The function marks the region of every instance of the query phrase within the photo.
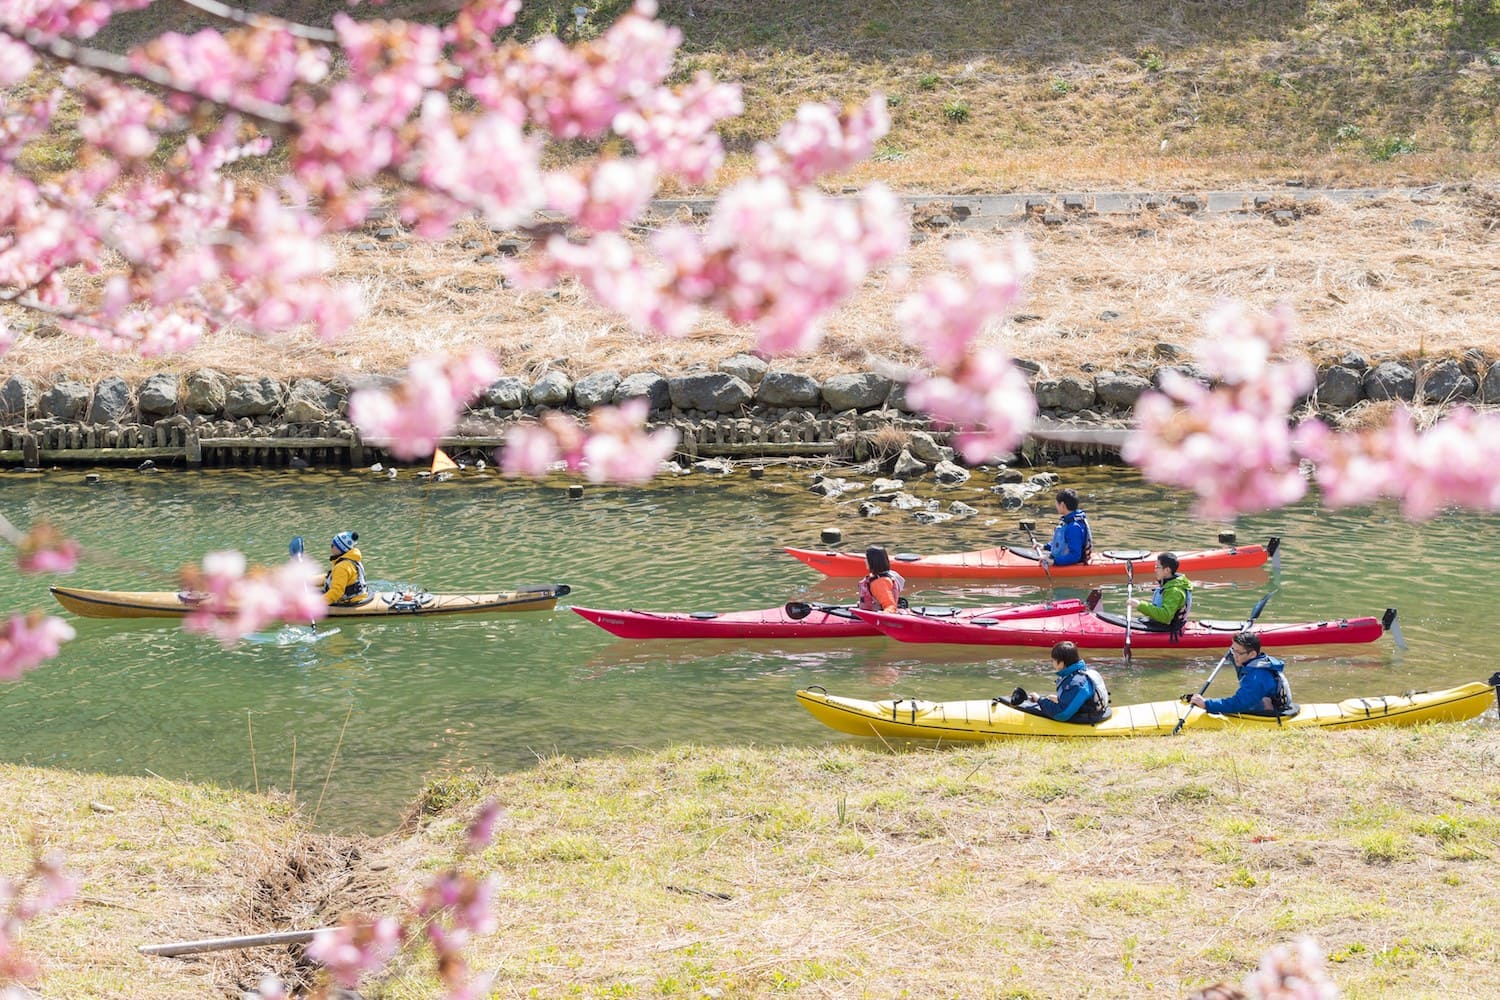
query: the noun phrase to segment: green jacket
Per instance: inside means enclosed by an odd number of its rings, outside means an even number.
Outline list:
[[[1169,578],[1156,588],[1151,602],[1138,605],[1139,613],[1152,621],[1165,625],[1170,625],[1177,614],[1190,604],[1192,587],[1191,581],[1184,575],[1178,574]]]

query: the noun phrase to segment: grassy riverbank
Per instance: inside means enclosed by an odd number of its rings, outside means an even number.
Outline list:
[[[269,965],[289,974],[291,961],[277,949],[185,960],[140,958],[137,944],[312,926],[352,907],[379,914],[450,859],[475,804],[493,794],[505,807],[494,843],[476,863],[501,878],[500,931],[471,949],[477,968],[498,970],[497,997],[800,996],[1181,997],[1209,982],[1242,979],[1267,947],[1311,933],[1332,957],[1332,975],[1350,998],[1467,996],[1500,973],[1500,935],[1491,921],[1500,899],[1491,871],[1500,853],[1500,727],[1482,724],[1348,733],[1196,734],[1187,739],[1067,744],[1023,741],[901,753],[832,736],[821,749],[683,748],[586,760],[547,757],[522,774],[445,776],[429,786],[406,831],[363,844],[311,836],[285,815],[285,802],[200,787],[0,767],[0,788],[13,808],[0,839],[0,870],[17,870],[32,831],[66,854],[85,879],[79,902],[36,925],[25,938],[49,969],[40,986],[46,995],[109,997],[232,995]],[[418,957],[405,957],[366,997],[430,997],[433,985]]]

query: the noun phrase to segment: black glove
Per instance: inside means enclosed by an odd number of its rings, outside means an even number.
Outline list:
[[[1030,698],[1029,694],[1024,688],[1018,687],[1013,692],[1010,699],[1010,704],[1014,707],[1020,706],[1027,702]]]

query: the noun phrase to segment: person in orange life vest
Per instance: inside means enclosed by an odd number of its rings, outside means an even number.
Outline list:
[[[863,610],[876,610],[891,612],[900,610],[900,599],[905,579],[890,569],[890,562],[886,550],[880,546],[869,546],[865,554],[868,573],[859,583],[859,608]]]
[[[355,546],[358,534],[346,531],[335,534],[331,540],[330,553],[331,568],[325,578],[323,587],[326,604],[331,605],[353,605],[365,602],[368,593],[361,553]]]

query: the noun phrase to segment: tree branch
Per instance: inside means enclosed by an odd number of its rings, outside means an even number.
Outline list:
[[[242,11],[213,0],[176,0],[180,3],[215,18],[238,25],[252,27],[278,27],[297,37],[319,42],[336,43],[340,40],[333,30],[318,28],[263,14]]]
[[[296,131],[299,125],[291,112],[285,107],[252,98],[241,98],[235,101],[216,101],[174,81],[169,74],[154,67],[136,68],[124,57],[100,50],[84,47],[60,38],[50,39],[38,31],[30,30],[19,36],[1,27],[0,33],[65,63],[134,83],[144,82],[247,117],[280,129]]]

